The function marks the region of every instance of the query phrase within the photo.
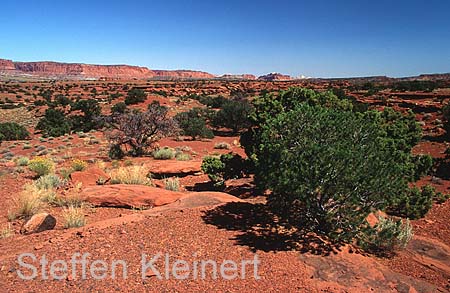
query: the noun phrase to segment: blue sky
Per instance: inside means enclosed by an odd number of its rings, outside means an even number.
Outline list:
[[[0,57],[20,61],[39,61],[43,60],[105,64],[126,64],[146,66],[155,69],[187,69],[202,70],[217,74],[230,73],[252,73],[258,75],[275,71],[297,76],[302,74],[317,77],[336,77],[376,75],[407,76],[422,73],[450,72],[450,0],[400,0],[284,1],[241,1],[235,0],[211,1],[147,1],[139,0],[117,1],[84,0],[74,1],[22,1],[6,0],[1,3],[0,32]]]

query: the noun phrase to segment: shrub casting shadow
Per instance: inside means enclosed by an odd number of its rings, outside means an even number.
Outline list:
[[[240,185],[230,186],[216,186],[210,181],[206,182],[195,183],[193,186],[185,186],[186,190],[195,192],[210,191],[214,191],[225,192],[232,195],[242,199],[250,198],[255,197],[262,194],[255,189],[254,185],[249,183],[245,183]]]
[[[310,253],[318,255],[328,255],[339,250],[340,245],[331,243],[323,240],[310,231],[295,229],[286,224],[278,221],[276,216],[269,211],[266,205],[262,204],[238,203],[229,203],[204,212],[203,219],[205,223],[217,226],[220,229],[224,229],[232,231],[238,231],[242,233],[230,239],[235,241],[237,245],[247,246],[254,252],[259,250],[267,252],[272,251],[286,251],[297,250],[303,253]]]
[[[450,179],[450,159],[440,159],[438,160],[437,161],[437,168],[436,173],[435,175],[440,178],[447,180]]]
[[[446,134],[442,134],[438,136],[428,135],[424,135],[422,139],[425,141],[435,142],[442,143],[446,142],[449,138]]]

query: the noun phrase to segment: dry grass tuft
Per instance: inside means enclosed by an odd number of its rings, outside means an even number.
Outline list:
[[[174,191],[179,191],[180,187],[179,179],[176,177],[172,178],[169,178],[165,180],[164,181],[165,185],[165,189],[167,190]]]
[[[8,225],[7,227],[0,230],[0,239],[3,239],[8,238],[12,236],[13,236],[14,232],[11,226],[12,225],[8,223]]]
[[[126,167],[122,167],[115,169],[110,172],[111,182],[113,184],[127,184],[142,185],[146,185],[151,186],[152,184],[151,179],[147,176],[148,174],[147,170],[142,166],[130,166]]]
[[[64,228],[74,228],[81,227],[85,226],[86,222],[85,214],[84,212],[84,208],[80,207],[70,206],[68,207],[63,210],[62,214],[64,221]]]
[[[26,184],[23,191],[13,200],[14,210],[9,213],[8,218],[9,220],[13,220],[19,218],[25,218],[30,217],[38,213],[42,210],[44,201],[51,200],[51,197],[54,196],[54,193],[55,192],[43,189],[39,189],[35,184]]]
[[[66,193],[65,196],[58,196],[56,199],[55,204],[59,206],[70,207],[83,207],[85,204],[81,191],[82,187],[82,183],[78,183]]]

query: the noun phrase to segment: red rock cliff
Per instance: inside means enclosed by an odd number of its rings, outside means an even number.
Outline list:
[[[187,70],[153,70],[155,77],[168,78],[192,78],[205,79],[214,78],[215,76],[211,74],[206,72]]]
[[[186,70],[151,70],[145,67],[125,65],[97,65],[73,63],[68,63],[50,62],[46,61],[42,62],[14,62],[7,60],[0,59],[0,71],[6,72],[11,70],[16,74],[26,74],[41,77],[74,78],[97,78],[125,79],[170,78],[192,78],[196,79],[209,78],[214,78],[215,76],[206,72]]]
[[[236,75],[232,74],[225,74],[219,77],[222,79],[236,79],[251,80],[255,80],[256,78],[257,77],[251,74],[240,74]]]
[[[288,75],[284,75],[279,73],[272,73],[258,77],[258,80],[271,81],[281,81],[292,80],[292,77]]]
[[[152,76],[152,72],[148,68],[124,65],[92,65],[71,63],[45,62],[15,62],[14,64],[16,70],[25,73],[37,75],[52,76],[75,76],[97,78],[101,77],[118,78],[147,78]]]
[[[13,70],[15,69],[14,64],[11,60],[0,59],[0,70]]]

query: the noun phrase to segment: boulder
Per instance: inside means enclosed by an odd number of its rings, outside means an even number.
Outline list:
[[[83,191],[83,199],[94,206],[111,207],[140,208],[150,208],[165,205],[174,202],[183,196],[184,194],[180,192],[176,192],[158,188],[140,185],[134,185],[119,184],[115,185],[100,185],[87,187]]]
[[[155,160],[145,165],[149,168],[149,172],[156,178],[169,177],[174,176],[181,177],[195,174],[201,172],[201,167],[202,161],[187,161],[165,160]]]
[[[162,206],[177,208],[191,208],[217,205],[230,202],[242,202],[242,200],[234,196],[221,192],[179,192],[171,191],[160,188],[138,185],[116,184],[118,185],[102,185],[86,187],[83,191],[83,199],[94,206],[111,207],[137,208],[141,207],[150,208]]]
[[[37,233],[48,230],[53,230],[56,225],[56,218],[51,215],[47,213],[40,213],[32,216],[22,227],[20,231],[21,234],[28,234]]]
[[[93,186],[98,184],[98,182],[103,181],[103,183],[107,183],[110,179],[110,176],[107,174],[101,169],[97,167],[93,167],[83,171],[79,171],[73,172],[70,176],[71,179],[74,184],[78,183],[82,183],[82,186]]]
[[[387,214],[381,211],[375,211],[377,212],[370,213],[366,218],[366,220],[371,227],[372,227],[376,226],[379,222],[379,217],[387,218],[388,216]]]

